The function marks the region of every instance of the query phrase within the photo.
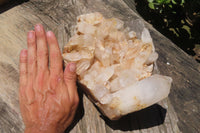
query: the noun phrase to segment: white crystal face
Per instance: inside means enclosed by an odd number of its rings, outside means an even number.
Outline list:
[[[70,38],[68,43],[64,46],[63,57],[65,64],[69,62],[75,62],[77,65],[77,73],[79,82],[85,86],[88,93],[97,106],[101,109],[104,114],[111,119],[116,119],[123,115],[142,109],[151,105],[168,96],[172,80],[170,77],[158,75],[152,75],[153,67],[153,63],[158,59],[158,54],[155,52],[153,42],[148,30],[145,27],[141,32],[141,39],[138,39],[135,32],[126,29],[130,28],[124,28],[124,22],[116,18],[105,19],[100,13],[91,13],[89,14],[82,15],[77,18],[77,24],[75,34]]]

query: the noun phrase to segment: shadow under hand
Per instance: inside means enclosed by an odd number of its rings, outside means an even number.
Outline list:
[[[114,121],[108,120],[110,119],[103,117],[105,116],[101,116],[105,121],[107,125],[111,128],[115,130],[129,131],[141,129],[144,129],[156,126],[164,123],[165,118],[166,114],[166,109],[157,104],[155,104],[151,106],[142,110],[129,114],[125,116],[124,116],[118,120]]]
[[[65,130],[65,133],[69,133],[75,126],[79,121],[80,120],[83,118],[84,114],[83,99],[83,91],[80,89],[76,89],[78,90],[79,99],[79,103],[75,116],[73,121],[69,127]],[[77,87],[79,88],[79,86]]]

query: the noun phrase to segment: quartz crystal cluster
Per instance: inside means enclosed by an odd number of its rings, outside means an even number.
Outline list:
[[[80,15],[77,19],[77,24],[74,35],[69,39],[68,43],[64,46],[63,57],[65,64],[69,62],[75,62],[77,65],[77,70],[78,80],[84,89],[89,98],[99,107],[103,114],[112,120],[117,119],[124,115],[147,107],[159,101],[168,96],[172,80],[170,77],[155,74],[151,74],[154,68],[154,63],[157,59],[158,55],[155,51],[150,35],[147,29],[143,27],[140,39],[137,37],[135,32],[124,27],[124,22],[116,18],[105,19],[100,13],[91,13],[89,14]]]

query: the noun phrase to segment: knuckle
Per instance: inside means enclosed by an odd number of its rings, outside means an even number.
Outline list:
[[[74,74],[65,74],[64,77],[65,80],[70,81],[75,81],[76,79],[76,75]]]
[[[51,57],[52,59],[56,59],[60,57],[61,57],[60,52],[58,50],[54,50],[53,52],[52,50]]]
[[[44,65],[42,64],[38,64],[38,72],[42,71],[41,72],[47,71],[46,70],[46,69]]]
[[[48,57],[48,52],[45,50],[40,50],[39,52],[38,50],[37,56],[40,58],[44,58]]]
[[[61,81],[63,76],[64,75],[60,72],[56,73],[53,71],[52,73],[51,71],[50,80],[51,81]],[[60,73],[61,73],[61,74],[60,75]]]
[[[35,45],[35,39],[33,38],[29,38],[27,42],[28,42],[28,46],[32,47],[33,46]]]
[[[20,63],[26,63],[27,61],[27,57],[25,56],[20,56]]]
[[[32,57],[28,58],[28,63],[31,65],[35,63],[36,62],[36,58]]]
[[[50,68],[50,69],[52,72],[53,73],[57,72],[59,68],[58,64],[54,64],[52,65],[51,63]]]

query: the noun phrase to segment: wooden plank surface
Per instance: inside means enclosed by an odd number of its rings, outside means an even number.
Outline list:
[[[134,4],[135,3],[130,0],[121,1],[123,0],[38,0],[29,0],[31,1],[19,5],[0,14],[0,133],[18,133],[23,132],[23,123],[20,114],[18,99],[18,79],[19,81],[18,63],[19,53],[22,48],[26,48],[26,35],[27,31],[33,29],[33,26],[38,23],[42,23],[47,30],[53,30],[58,38],[61,49],[65,43],[66,44],[68,38],[73,34],[72,31],[77,16],[81,14],[97,11],[102,13],[108,17],[116,17],[128,22],[134,19],[142,19],[135,13]],[[178,48],[169,40],[163,36],[148,24],[146,22],[146,25],[150,30],[156,49],[160,56],[157,63],[161,74],[168,75],[173,78],[173,82],[170,94],[168,98],[148,108],[138,112],[130,114],[117,121],[110,121],[102,116],[89,100],[80,92],[81,101],[75,121],[66,132],[77,133],[120,133],[124,132],[129,133],[177,133],[181,132],[188,133],[196,133],[200,132],[200,117],[199,113],[200,107],[200,65],[198,64],[190,57]]]

